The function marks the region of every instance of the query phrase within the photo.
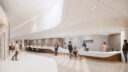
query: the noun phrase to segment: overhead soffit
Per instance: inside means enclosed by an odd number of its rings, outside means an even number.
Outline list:
[[[63,15],[65,15],[65,20],[57,27],[55,27],[55,32],[54,29],[50,32],[44,31],[39,32],[42,34],[39,36],[44,36],[43,32],[44,34],[45,32],[46,36],[52,35],[51,34],[51,32],[53,33],[57,32],[62,33],[60,36],[67,35],[69,34],[64,33],[67,30],[74,30],[79,32],[79,29],[82,28],[81,32],[82,30],[84,33],[88,27],[89,28],[91,28],[93,24],[94,28],[95,27],[94,29],[98,27],[99,21],[102,25],[106,26],[106,24],[112,24],[107,26],[109,27],[107,28],[116,26],[115,24],[119,25],[117,27],[118,29],[114,29],[116,30],[111,33],[116,33],[120,31],[119,29],[123,29],[122,28],[126,26],[125,22],[127,22],[128,14],[128,5],[127,7],[128,0],[64,0],[64,3],[68,2],[68,4],[66,8],[63,12],[64,12]],[[27,17],[35,15],[39,12],[38,11],[35,6],[31,4],[29,5],[30,9],[34,6],[35,10],[31,10],[27,12],[28,8],[24,9],[25,7],[26,6],[18,5],[22,7],[21,10],[24,10],[20,12],[20,10],[16,12],[15,16],[21,15],[21,18],[17,19],[17,17],[11,18],[9,19],[13,19],[12,22],[12,29],[14,26],[15,28],[18,22],[19,24],[29,19]],[[105,32],[108,31],[108,34],[110,31],[106,29],[102,30]],[[14,15],[10,13],[16,10],[11,9],[13,10],[9,13],[7,14]],[[8,9],[8,6],[12,8],[14,7],[10,5],[6,6]],[[53,4],[54,6],[54,2],[51,6],[47,6],[47,7],[51,8]],[[21,33],[17,30],[18,31],[14,32],[14,36],[17,32]],[[116,20],[120,20],[120,22],[116,22]],[[65,28],[65,29],[60,29],[60,27]],[[29,35],[34,35],[35,33],[31,34]],[[69,26],[69,29],[66,28]],[[22,33],[18,35],[22,35]],[[23,12],[25,11],[28,13]],[[22,28],[24,29],[28,28],[26,27],[27,28]],[[7,0],[5,0],[6,3]],[[37,11],[37,13],[34,12]],[[17,21],[14,20],[18,19],[17,20]],[[77,33],[78,35],[80,34],[78,33]],[[19,3],[18,0],[17,2]],[[23,3],[26,1],[22,2]],[[39,10],[40,11],[41,7]],[[28,34],[30,33],[25,33]],[[27,0],[29,1],[31,0]],[[39,35],[38,33],[37,35]],[[25,36],[27,36],[26,34]],[[49,1],[50,3],[50,0]],[[82,26],[79,26],[80,25]],[[73,26],[75,27],[72,27]],[[86,27],[87,25],[87,28]]]
[[[44,14],[42,13],[52,7],[54,7],[55,4],[57,0],[52,1],[54,0],[1,0],[2,5],[6,13],[7,14],[11,25],[10,24],[11,28],[11,29],[16,27],[21,24],[22,24],[27,21],[33,17],[34,17],[40,14]]]
[[[122,5],[117,3],[119,2],[117,1],[121,1],[123,0],[119,0],[113,1],[115,0],[108,0],[110,1],[104,0],[82,0],[81,3],[78,4],[78,2],[81,2],[77,0],[74,1],[76,1],[75,4],[73,0],[69,1],[71,2],[70,5],[71,3],[70,9],[68,11],[67,20],[65,24],[74,24],[69,22],[83,21],[81,20],[88,21],[92,20],[93,21],[98,19],[109,18],[122,18],[126,17],[127,19],[128,15],[128,14],[124,14],[123,12],[128,12],[128,5],[127,7],[125,3],[125,7],[121,6],[124,8],[125,8],[125,11],[123,11],[117,8],[118,4],[120,6]],[[107,1],[108,2],[104,2],[106,1]],[[109,3],[111,4],[108,4]],[[114,4],[116,5],[113,5]]]

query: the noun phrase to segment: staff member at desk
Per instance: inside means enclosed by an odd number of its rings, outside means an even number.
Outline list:
[[[108,47],[105,41],[102,46],[102,48],[103,52],[107,52],[107,49]]]
[[[86,46],[87,46],[84,40],[82,47],[83,46],[85,49],[86,52],[87,50]]]

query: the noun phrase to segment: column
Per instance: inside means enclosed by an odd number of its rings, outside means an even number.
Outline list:
[[[22,39],[22,48],[24,51],[25,46],[24,48],[24,39]]]
[[[1,45],[2,43],[1,47],[2,45],[1,50],[1,54],[2,54],[1,58],[3,59],[7,59],[9,55],[9,44],[8,39],[9,41],[8,37],[9,39],[9,28],[8,19],[5,13],[4,12],[4,11],[0,5],[0,30],[3,34],[2,35],[2,40],[0,41],[2,41]]]

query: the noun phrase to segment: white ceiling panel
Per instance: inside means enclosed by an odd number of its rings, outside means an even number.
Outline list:
[[[11,31],[12,29],[11,36],[11,37],[16,38],[14,37],[27,38],[37,38],[56,37],[61,37],[74,36],[74,35],[78,36],[94,34],[104,34],[106,35],[114,33],[120,33],[120,30],[124,29],[128,27],[128,0],[8,0],[1,0],[1,3],[9,19],[11,26]]]

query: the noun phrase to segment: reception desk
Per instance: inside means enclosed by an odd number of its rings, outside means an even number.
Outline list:
[[[121,61],[121,52],[117,51],[108,52],[104,52],[90,51],[86,51],[78,50],[78,53],[79,57],[85,58],[98,60],[107,61]],[[31,51],[41,52],[46,53],[52,53],[53,55],[54,51],[54,47],[50,47],[44,46],[45,47],[38,46],[34,47],[36,46],[29,46],[28,49],[29,47]],[[58,50],[58,54],[61,55],[69,55],[69,53],[68,49],[66,49],[59,47]]]
[[[97,60],[110,61],[121,61],[121,52],[117,51],[107,52],[101,52],[91,51],[85,52],[87,51],[79,51],[80,56],[84,57],[85,58],[93,59]]]

